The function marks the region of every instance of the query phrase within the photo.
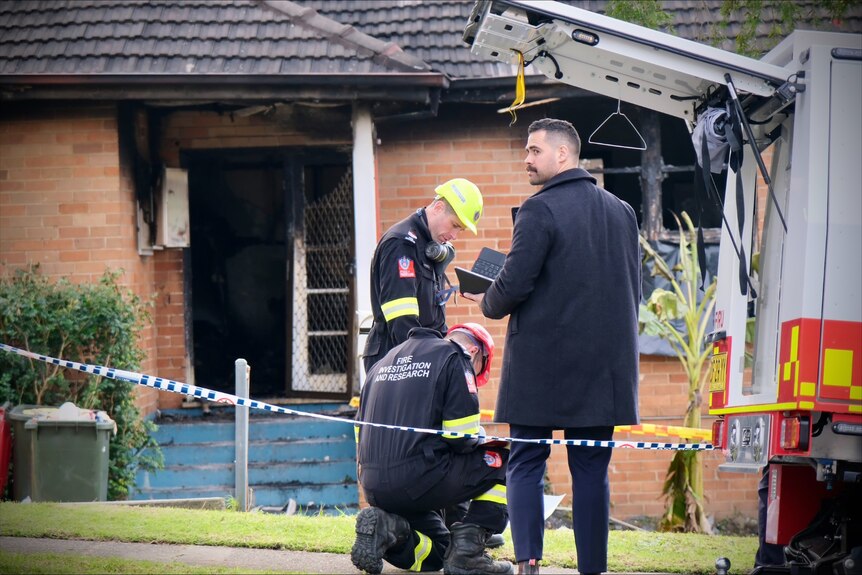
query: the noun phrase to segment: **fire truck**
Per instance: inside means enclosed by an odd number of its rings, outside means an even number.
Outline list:
[[[465,29],[464,39],[475,55],[529,68],[561,82],[683,119],[696,134],[698,122],[714,122],[701,128],[720,142],[695,141],[701,159],[714,158],[704,173],[727,161],[713,330],[704,343],[712,352],[708,383],[709,413],[715,416],[712,444],[726,455],[720,471],[764,474],[767,481],[765,542],[783,546],[785,565],[755,570],[763,573],[862,574],[862,525],[860,478],[862,467],[862,35],[795,30],[759,61],[557,2],[533,0],[478,0]],[[757,174],[769,190],[758,208]],[[721,154],[722,133],[730,151]],[[770,167],[762,158],[770,149]]]

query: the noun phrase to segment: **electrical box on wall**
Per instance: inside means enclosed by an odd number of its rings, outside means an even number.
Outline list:
[[[164,168],[158,193],[157,206],[156,245],[167,248],[178,248],[189,247],[190,241],[189,207],[188,194],[188,170],[173,168]]]

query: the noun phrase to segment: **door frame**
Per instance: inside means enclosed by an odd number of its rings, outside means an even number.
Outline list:
[[[291,195],[284,200],[285,234],[286,247],[284,277],[287,302],[285,313],[285,379],[281,394],[273,398],[264,399],[272,404],[287,400],[308,399],[344,401],[350,399],[354,391],[354,382],[357,378],[357,362],[353,361],[357,353],[355,332],[357,332],[355,307],[356,303],[356,222],[354,216],[351,261],[351,268],[348,278],[347,346],[346,355],[345,391],[337,393],[292,390],[293,302],[296,292],[293,270],[295,233],[304,232],[305,187],[304,170],[307,165],[330,165],[343,164],[349,168],[353,167],[350,145],[322,147],[292,146],[268,147],[189,149],[180,151],[180,166],[188,170],[198,161],[210,159],[229,159],[233,157],[269,157],[281,163],[283,176],[282,193]],[[194,348],[192,276],[191,271],[191,248],[183,249],[184,336],[188,359],[190,380],[194,380]],[[354,185],[352,192],[354,205],[356,201]],[[302,190],[293,194],[292,190]]]

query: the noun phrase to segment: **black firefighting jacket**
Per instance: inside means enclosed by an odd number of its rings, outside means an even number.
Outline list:
[[[455,342],[443,339],[435,330],[416,328],[410,331],[408,340],[392,350],[372,367],[362,388],[357,420],[408,427],[442,430],[442,435],[356,425],[360,484],[367,490],[406,488],[411,497],[419,497],[439,481],[448,472],[452,454],[472,451],[478,442],[475,438],[448,437],[444,432],[478,433],[480,417],[478,394],[474,374],[469,355]]]
[[[408,333],[413,327],[428,327],[445,334],[447,330],[445,319],[445,306],[437,303],[436,295],[443,288],[443,275],[436,273],[433,263],[425,255],[426,246],[432,241],[424,207],[389,229],[378,244],[373,257],[371,271],[371,301],[373,316],[373,324],[365,344],[364,359],[366,370],[390,350],[407,339]]]

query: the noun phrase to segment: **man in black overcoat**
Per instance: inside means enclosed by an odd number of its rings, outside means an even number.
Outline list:
[[[530,183],[543,187],[520,206],[515,219],[512,246],[502,270],[485,294],[464,294],[478,303],[485,317],[496,319],[509,315],[500,387],[496,408],[496,421],[510,424],[510,435],[515,438],[550,438],[554,429],[564,429],[565,438],[611,440],[615,425],[638,424],[638,309],[641,287],[641,269],[637,219],[631,206],[596,185],[596,180],[579,167],[580,138],[570,122],[544,118],[530,124],[525,163]],[[580,573],[598,573],[606,570],[609,511],[608,467],[611,455],[610,448],[566,446],[573,485],[573,525]],[[507,475],[510,522],[519,572],[536,573],[543,548],[543,477],[550,446],[531,443],[513,442]]]

